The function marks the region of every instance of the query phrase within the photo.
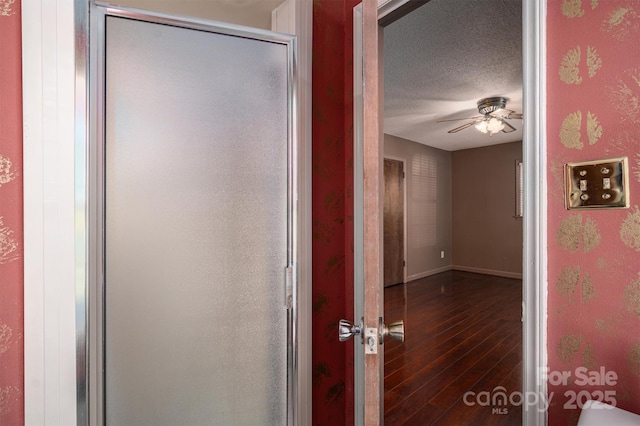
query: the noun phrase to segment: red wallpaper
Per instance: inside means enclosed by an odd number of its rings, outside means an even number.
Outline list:
[[[571,410],[573,393],[598,397],[597,391],[612,393],[619,407],[640,413],[640,195],[640,67],[637,60],[640,56],[640,0],[548,0],[548,72],[549,254],[548,339],[550,376],[559,384],[548,387],[553,394],[549,415],[550,425],[576,424],[581,398]],[[353,423],[351,345],[337,342],[337,320],[352,317],[353,236],[352,231],[352,66],[351,59],[352,9],[356,1],[314,0],[313,16],[313,341],[314,425],[332,425]],[[0,2],[0,213],[0,424],[23,424],[23,405],[22,191],[21,178],[22,158],[19,2]],[[569,212],[563,208],[562,164],[566,162],[621,156],[630,157],[631,209],[624,210]],[[617,376],[604,384],[581,384],[581,367],[593,375],[605,370]],[[569,374],[565,381],[557,377]]]
[[[313,4],[313,112],[312,148],[313,162],[312,182],[313,200],[313,317],[312,321],[313,335],[313,425],[353,424],[353,356],[351,343],[340,343],[337,338],[337,324],[340,319],[353,319],[353,201],[352,197],[353,183],[352,165],[353,161],[352,66],[352,9],[358,1],[315,0]]]
[[[547,62],[548,124],[548,338],[550,410],[549,425],[576,425],[582,403],[587,399],[607,399],[624,409],[640,413],[640,209],[640,43],[640,0],[548,0]],[[562,165],[567,162],[603,159],[627,155],[630,162],[630,190],[631,208],[622,210],[586,211],[567,211],[563,204]]]
[[[0,0],[0,295],[0,425],[22,425],[24,421],[23,382],[23,271],[22,249],[23,235],[22,182],[22,136],[21,33],[20,2],[11,2]]]

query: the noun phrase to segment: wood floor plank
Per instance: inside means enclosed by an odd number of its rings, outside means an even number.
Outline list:
[[[470,327],[463,333],[458,334],[440,345],[430,348],[425,347],[420,358],[412,358],[402,367],[389,374],[385,374],[385,387],[392,389],[399,385],[406,383],[406,380],[399,382],[399,377],[414,378],[418,380],[436,369],[443,368],[475,348],[486,338],[487,333],[491,334],[497,330],[501,331],[505,324],[500,322],[500,320],[496,320],[477,328]]]
[[[520,406],[493,407],[465,404],[462,397],[467,392],[490,392],[500,385],[510,392],[521,391],[522,332],[521,313],[522,285],[520,280],[456,271],[449,271],[444,273],[385,289],[385,317],[388,322],[402,318],[405,322],[405,343],[385,341],[385,378],[384,413],[385,425],[487,425],[520,424],[522,411]]]
[[[488,391],[490,396],[496,388],[478,390],[477,382],[486,381],[485,376],[491,376],[490,381],[499,381],[500,376],[493,376],[495,370],[491,367],[500,364],[506,365],[512,362],[510,351],[516,346],[512,343],[517,339],[517,335],[513,334],[500,345],[495,348],[465,372],[453,380],[451,384],[443,388],[435,397],[430,400],[428,405],[417,411],[405,424],[418,424],[417,419],[431,418],[434,424],[466,424],[467,419],[471,417],[475,420],[484,419],[482,424],[490,424],[485,415],[486,413],[491,411],[493,407],[484,407],[480,410],[476,399],[479,392]],[[499,405],[494,408],[508,408],[508,414],[513,418],[512,408]],[[506,389],[515,389],[507,384],[506,378],[501,384]],[[467,395],[466,402],[464,397],[466,392],[474,392]],[[499,411],[504,414],[504,409]],[[507,356],[503,356],[506,351]]]
[[[441,333],[454,333],[480,322],[485,318],[505,317],[496,314],[509,302],[509,298],[498,298],[492,303],[481,303],[463,308],[455,307],[449,307],[439,310],[422,307],[415,309],[421,314],[414,314],[403,316],[405,323],[406,334],[407,338],[404,343],[391,342],[385,350],[385,362],[389,363],[399,354],[405,355],[415,347],[422,348],[425,343],[442,338]],[[426,323],[416,318],[430,315],[432,322]],[[395,320],[396,316],[391,313],[384,316],[390,320]]]
[[[479,354],[489,351],[491,347],[495,346],[495,340],[505,332],[507,327],[504,323],[499,326],[493,327],[478,335],[474,341],[458,346],[454,351],[444,354],[412,377],[400,385],[401,391],[396,391],[404,397],[400,401],[388,401],[385,397],[385,404],[389,404],[389,409],[385,410],[390,422],[406,417],[410,412],[415,411],[427,403],[444,388],[448,387],[460,375],[465,373],[477,358]],[[395,402],[396,404],[391,406]]]

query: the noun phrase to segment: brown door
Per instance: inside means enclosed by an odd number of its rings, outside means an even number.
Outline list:
[[[381,122],[383,70],[381,37],[383,19],[388,24],[423,4],[426,0],[404,1],[388,1],[393,4],[393,12],[379,15],[378,0],[363,0],[360,18],[362,31],[361,40],[354,40],[354,46],[360,45],[362,53],[362,72],[355,79],[363,78],[356,91],[362,88],[362,101],[361,105],[362,121],[361,135],[362,139],[362,207],[362,236],[363,240],[362,269],[363,280],[361,316],[356,302],[354,309],[357,318],[363,318],[362,327],[364,352],[363,357],[355,360],[356,365],[362,363],[362,374],[356,374],[356,401],[358,401],[358,389],[362,389],[363,425],[381,425],[383,421],[383,387],[384,379],[383,340],[388,331],[402,329],[400,333],[404,339],[404,331],[401,324],[389,324],[389,329],[382,324],[384,300],[382,244],[383,212],[382,190],[384,182],[383,177],[383,139]]]
[[[364,176],[363,189],[364,218],[363,225],[364,251],[363,261],[364,267],[364,301],[363,306],[365,330],[376,330],[383,315],[383,298],[381,245],[382,213],[382,142],[380,120],[381,95],[380,86],[381,68],[378,37],[380,29],[378,22],[378,0],[363,0],[362,15],[363,85],[363,172]],[[383,350],[375,342],[370,351],[365,349],[364,362],[364,425],[382,425],[383,389]],[[369,339],[365,335],[365,342]]]
[[[385,287],[404,282],[404,165],[402,161],[384,158],[384,208],[383,223],[384,283]]]

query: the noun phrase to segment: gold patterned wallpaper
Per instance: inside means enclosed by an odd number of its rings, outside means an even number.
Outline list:
[[[23,274],[22,251],[22,181],[21,177],[22,159],[22,146],[21,55],[20,0],[0,0],[0,114],[0,425],[24,425],[23,380]]]
[[[630,411],[640,413],[640,207],[640,74],[640,0],[547,0],[548,169],[548,281],[549,425],[575,425],[585,398],[604,399]],[[3,296],[0,300],[0,425],[20,425],[24,423],[23,403],[22,204],[21,162],[20,1],[0,0],[0,88],[3,94],[0,103],[0,286]],[[623,210],[569,212],[564,208],[562,166],[566,162],[593,160],[627,155],[630,162],[630,187],[631,208]]]
[[[548,0],[547,28],[548,200],[548,342],[549,425],[575,425],[586,399],[599,399],[640,414],[640,208],[640,57],[640,0]],[[567,211],[564,206],[563,163],[603,159],[628,156],[630,167],[630,209]]]

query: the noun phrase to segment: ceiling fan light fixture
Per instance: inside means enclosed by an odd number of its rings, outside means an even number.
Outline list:
[[[506,127],[502,120],[494,117],[487,117],[481,121],[477,124],[475,126],[476,129],[483,133],[489,133],[490,136],[501,131]]]
[[[487,131],[492,135],[501,131],[505,128],[505,125],[502,120],[493,117],[488,121],[487,126]]]
[[[477,102],[478,110],[480,113],[485,115],[490,114],[497,110],[506,108],[506,105],[508,101],[508,98],[502,97],[490,97],[481,99]]]
[[[476,129],[483,133],[487,133],[488,131],[488,124],[486,120],[482,120],[477,124],[475,126]]]
[[[490,136],[501,131],[506,127],[502,120],[491,115],[494,112],[505,108],[508,99],[504,97],[492,97],[488,98],[484,98],[478,101],[478,111],[486,117],[475,127],[483,133],[489,133]]]
[[[492,136],[499,132],[510,133],[517,130],[506,119],[522,119],[523,115],[514,111],[506,109],[508,98],[502,97],[489,97],[480,99],[477,104],[480,116],[438,120],[437,123],[461,120],[471,120],[448,131],[450,134],[458,132],[473,126],[479,131],[485,134]]]

